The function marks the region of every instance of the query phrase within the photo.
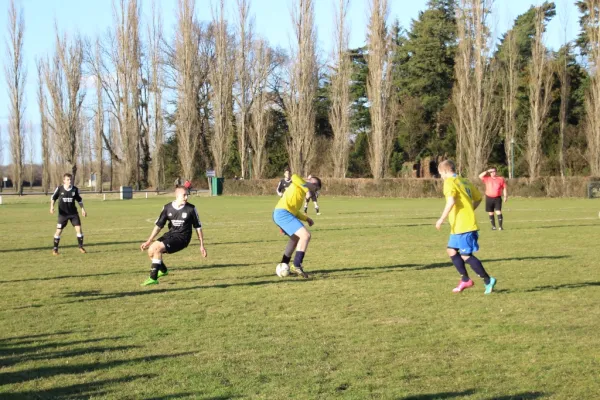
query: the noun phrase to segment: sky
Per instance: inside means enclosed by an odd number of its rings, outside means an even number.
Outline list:
[[[32,122],[35,131],[40,120],[36,101],[37,75],[35,59],[51,55],[54,47],[55,24],[63,32],[70,34],[78,32],[91,39],[104,34],[111,25],[113,0],[17,0],[17,5],[23,8],[25,24],[24,51],[25,63],[28,75],[25,92],[25,119]],[[255,32],[269,41],[271,45],[289,49],[291,31],[290,12],[292,0],[251,0],[251,12],[254,16]],[[558,15],[549,24],[546,40],[548,46],[555,49],[565,42],[565,25],[567,41],[573,39],[578,33],[578,14],[574,4],[575,0],[555,0]],[[0,128],[3,153],[0,165],[10,163],[7,138],[8,100],[7,88],[2,61],[5,59],[9,0],[0,0],[0,36],[2,40],[0,61],[2,72],[0,76]],[[541,2],[536,0],[495,0],[495,11],[491,21],[497,38],[510,27],[514,18]],[[329,54],[332,48],[334,24],[334,0],[315,0],[315,7],[318,47],[324,55]],[[368,0],[350,0],[349,20],[350,30],[350,47],[362,46],[365,42],[368,10]],[[402,27],[409,29],[412,20],[418,18],[419,11],[425,10],[427,0],[389,0],[390,11],[389,22],[398,19]],[[167,35],[172,35],[175,24],[175,11],[178,0],[156,0],[163,19],[163,26]],[[209,21],[211,17],[211,6],[216,0],[196,0],[196,16],[201,21]],[[140,0],[143,20],[149,19],[153,0]],[[226,11],[231,21],[235,13],[235,0],[226,0]],[[38,147],[34,159],[40,160]]]

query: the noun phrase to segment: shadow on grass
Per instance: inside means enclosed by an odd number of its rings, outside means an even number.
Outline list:
[[[0,359],[0,366],[5,367],[11,366],[22,362],[33,361],[37,361],[50,359],[67,358],[96,353],[103,353],[117,351],[122,351],[140,348],[140,346],[117,346],[113,347],[92,347],[70,350],[55,352],[49,352],[41,354],[25,355],[18,357],[11,357]]]
[[[376,229],[381,229],[383,230],[393,228],[419,227],[424,226],[433,226],[436,224],[428,223],[422,224],[404,224],[382,225],[365,225],[363,226],[359,225],[355,226],[345,227],[322,228],[315,226],[313,228],[315,232],[320,231],[346,231],[353,230]]]
[[[15,356],[23,355],[40,352],[49,349],[55,349],[61,347],[102,342],[106,340],[119,340],[124,338],[123,336],[99,338],[62,342],[52,342],[26,347],[13,347],[18,343],[14,343],[0,344],[0,357]],[[0,365],[2,362],[0,359]]]
[[[193,354],[192,352],[181,353],[160,355],[155,355],[142,357],[104,362],[98,362],[83,364],[53,366],[32,368],[32,369],[15,372],[10,372],[0,373],[0,386],[10,384],[18,384],[32,380],[43,378],[48,378],[63,375],[81,374],[118,367],[122,365],[137,363],[145,363],[160,360],[180,357]]]
[[[21,252],[46,250],[50,255],[53,246],[49,246],[29,248],[8,249],[4,250],[0,250],[0,253]],[[134,241],[110,242],[90,243],[89,247],[93,248],[95,247],[115,245],[130,244],[141,244],[143,241],[138,240]],[[59,249],[70,248],[78,248],[78,244],[74,244],[70,245],[61,245]],[[87,250],[88,246],[85,246]]]
[[[89,383],[77,384],[49,389],[6,393],[2,393],[2,399],[8,400],[35,399],[56,399],[60,400],[75,399],[84,399],[105,396],[112,392],[106,387],[115,385],[118,389],[120,385],[140,379],[152,379],[157,375],[138,375],[127,377],[90,382]]]
[[[472,389],[470,389],[460,392],[446,392],[427,394],[411,396],[400,398],[397,400],[435,400],[448,399],[466,396],[472,395],[476,393],[476,390]]]
[[[517,394],[501,396],[495,396],[488,399],[489,400],[532,400],[540,398],[545,397],[548,395],[542,392],[524,392],[526,393],[521,393]]]
[[[178,393],[180,394],[175,394],[155,397],[147,398],[143,400],[166,400],[183,398],[187,397],[195,399],[199,399],[200,398],[204,400],[225,400],[229,399],[240,398],[244,396],[231,395],[212,397],[199,397],[199,393]]]
[[[519,257],[506,258],[490,259],[483,259],[481,260],[483,264],[496,262],[513,261],[537,260],[542,259],[562,259],[569,258],[572,256],[566,255],[559,255],[555,256],[541,256]],[[454,267],[451,261],[446,262],[429,264],[415,268],[418,270],[423,270],[439,268],[448,267]]]
[[[540,286],[525,290],[525,292],[533,292],[549,290],[571,289],[575,289],[593,286],[600,286],[600,282],[583,282],[579,283],[574,283],[566,284],[552,285]]]
[[[10,342],[11,345],[20,344],[25,344],[34,342],[38,339],[46,338],[56,336],[64,335],[68,335],[76,333],[75,331],[57,331],[59,332],[41,334],[27,335],[12,337],[0,338],[0,347],[4,346],[4,342]]]
[[[324,274],[322,275],[344,272],[370,271],[381,270],[388,270],[408,268],[418,267],[418,264],[397,264],[399,265],[379,266],[373,266],[349,268],[327,269],[320,269],[309,271],[306,271],[311,274],[318,275]]]
[[[512,230],[527,230],[548,229],[564,228],[569,227],[596,227],[600,224],[596,223],[591,223],[593,224],[573,224],[555,225],[547,226],[521,227],[509,228]]]

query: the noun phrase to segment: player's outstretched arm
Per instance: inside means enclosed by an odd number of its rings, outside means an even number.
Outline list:
[[[148,240],[141,245],[140,247],[142,251],[144,251],[148,249],[152,243],[154,239],[158,234],[161,230],[162,228],[158,226],[155,226]]]
[[[196,230],[200,244],[200,249],[202,256],[206,258],[207,256],[207,252],[204,246],[202,228],[197,228]]]
[[[505,185],[503,189],[503,192],[504,202],[506,202],[508,198],[507,190],[506,185]]]

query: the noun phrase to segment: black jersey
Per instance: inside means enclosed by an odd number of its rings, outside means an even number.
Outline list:
[[[159,217],[156,221],[156,226],[163,228],[168,221],[169,234],[171,235],[180,237],[181,239],[189,241],[192,235],[192,228],[201,228],[201,223],[196,209],[193,204],[187,203],[177,209],[172,202],[165,205]]]
[[[70,216],[78,214],[77,208],[75,202],[81,203],[82,199],[76,186],[73,186],[67,189],[64,188],[64,184],[56,188],[52,196],[52,202],[59,201],[58,207],[59,211],[59,215],[66,216]]]
[[[282,178],[278,185],[277,190],[278,193],[281,194],[289,187],[292,181],[291,179],[287,180]]]

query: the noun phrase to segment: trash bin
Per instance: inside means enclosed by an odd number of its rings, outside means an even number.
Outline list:
[[[218,196],[222,195],[223,189],[224,178],[220,177],[212,177],[211,180],[211,195],[214,196]]]

